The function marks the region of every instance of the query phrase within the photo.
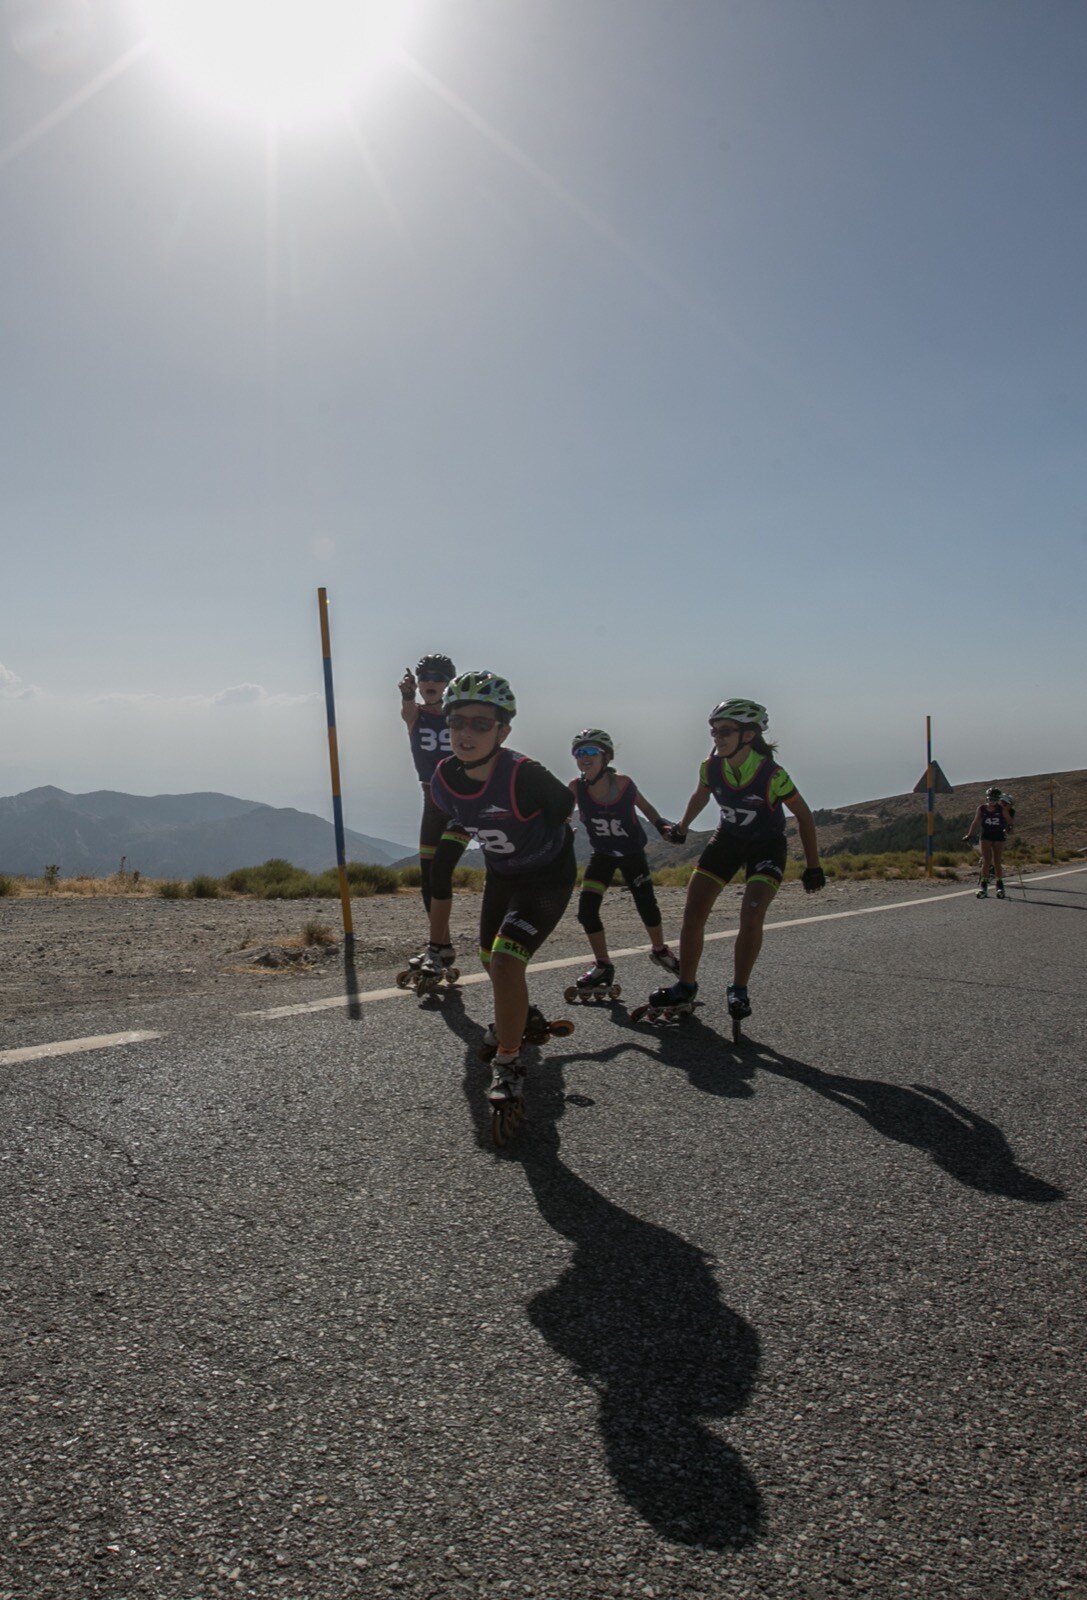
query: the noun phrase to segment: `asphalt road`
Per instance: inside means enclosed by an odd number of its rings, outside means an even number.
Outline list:
[[[1084,1513],[1087,1341],[1084,1337],[1087,869],[1029,880],[1029,898],[979,904],[971,895],[773,930],[756,974],[750,1043],[732,1047],[723,1010],[730,943],[707,945],[701,1011],[676,1031],[632,1026],[623,1007],[572,1010],[578,1031],[532,1059],[527,1125],[507,1153],[491,1150],[476,1045],[489,1013],[484,986],[424,1006],[404,997],[283,1017],[190,1016],[159,1039],[60,1057],[0,1061],[0,1448],[0,1600],[378,1596],[913,1597],[995,1600],[1087,1597]],[[624,958],[617,975],[633,1001],[654,979],[644,957]],[[540,971],[534,995],[555,1015],[570,971]]]

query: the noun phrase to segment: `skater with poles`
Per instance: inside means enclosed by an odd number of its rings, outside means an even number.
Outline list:
[[[517,706],[508,680],[488,670],[462,673],[447,684],[443,699],[453,752],[439,763],[430,784],[435,807],[476,839],[484,855],[486,874],[480,914],[480,955],[491,981],[495,1019],[486,1034],[481,1054],[494,1065],[489,1094],[494,1142],[501,1146],[522,1120],[525,1073],[521,1047],[574,1031],[569,1021],[550,1023],[529,1002],[527,965],[565,914],[577,876],[570,819],[574,801],[567,786],[540,764],[506,747]],[[449,914],[453,891],[448,857],[435,857],[431,880],[431,940]]]
[[[439,855],[451,874],[468,844],[468,835],[439,810],[431,798],[430,781],[440,760],[451,751],[450,737],[441,703],[445,688],[456,672],[448,655],[433,653],[421,656],[414,673],[408,667],[398,686],[401,698],[401,718],[407,729],[412,758],[422,787],[423,805],[419,841],[421,896],[429,918],[432,898],[431,879],[435,860]],[[409,961],[408,968],[396,979],[402,987],[417,986],[424,959],[429,951],[438,972],[450,978],[455,972],[448,917],[431,922],[430,942]]]
[[[806,894],[824,889],[826,880],[820,863],[816,831],[811,812],[789,775],[774,760],[775,745],[765,739],[769,713],[760,703],[734,697],[716,704],[708,717],[715,750],[701,765],[698,783],[679,822],[670,831],[673,841],[682,843],[690,826],[712,797],[720,807],[720,822],[690,878],[680,939],[679,976],[673,986],[657,989],[634,1015],[646,1015],[652,1021],[669,1021],[693,1009],[706,923],[720,892],[742,868],[746,878],[734,955],[733,981],[728,987],[728,1007],[737,1040],[741,1021],[752,1014],[747,985],[761,948],[765,917],[784,875],[787,855],[783,806],[795,816],[807,864],[801,878]]]
[[[629,890],[651,942],[650,960],[674,975],[678,972],[678,959],[664,942],[660,913],[645,852],[646,834],[636,813],[641,812],[664,838],[671,827],[639,791],[631,778],[617,773],[610,763],[614,760],[614,741],[604,729],[588,727],[575,736],[571,749],[581,775],[569,784],[593,852],[584,872],[577,917],[588,938],[595,962],[564,994],[568,1003],[587,1002],[599,998],[619,997],[601,916],[603,899],[618,869]]]
[[[986,789],[985,799],[977,808],[964,841],[972,844],[975,833],[980,833],[981,873],[977,898],[987,898],[990,874],[995,876],[997,898],[1006,898],[1002,869],[1004,845],[1012,826],[1013,814],[1002,796],[999,787],[993,785]]]

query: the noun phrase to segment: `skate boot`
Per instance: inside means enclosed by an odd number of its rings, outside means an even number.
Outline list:
[[[692,1013],[698,988],[697,983],[690,984],[678,980],[673,985],[661,987],[652,991],[647,1003],[634,1009],[631,1015],[634,1021],[644,1019],[653,1024],[677,1024],[682,1016]]]
[[[679,974],[679,960],[667,944],[657,949],[650,950],[649,960],[674,976]]]
[[[553,1037],[566,1037],[574,1032],[574,1023],[568,1019],[557,1019],[549,1020],[534,1006],[530,1005],[522,1038],[522,1045],[541,1045]],[[499,1040],[493,1020],[487,1027],[477,1052],[480,1059],[487,1063],[493,1062],[498,1054]]]
[[[454,983],[459,976],[459,971],[454,964],[455,954],[452,944],[435,945],[430,943],[409,959],[407,968],[396,976],[397,986],[404,989],[413,988],[420,995],[435,993],[440,987],[443,980],[449,984]]]
[[[996,879],[996,897],[1001,899],[1006,898],[1006,890],[1002,879]]]
[[[525,1072],[519,1056],[505,1057],[495,1055],[492,1079],[487,1095],[491,1113],[492,1138],[496,1148],[502,1148],[524,1120],[524,1094]]]
[[[976,898],[988,898],[988,879],[983,879],[979,888],[976,892]]]
[[[614,982],[614,966],[610,963],[597,962],[564,991],[564,998],[568,1004],[592,1004],[599,1000],[610,1000],[618,998],[621,991],[620,986]]]
[[[746,986],[733,983],[727,987],[727,1005],[732,1024],[732,1035],[734,1044],[740,1044],[742,1036],[742,1023],[750,1016],[752,1011]]]

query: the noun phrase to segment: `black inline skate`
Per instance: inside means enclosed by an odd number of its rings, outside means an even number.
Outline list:
[[[678,981],[672,985],[660,987],[652,992],[647,1003],[637,1007],[630,1013],[633,1021],[645,1020],[654,1025],[677,1025],[685,1015],[691,1014],[695,1008],[698,985]]]
[[[574,1033],[574,1023],[569,1019],[563,1018],[548,1020],[538,1008],[530,1005],[522,1038],[522,1046],[540,1046],[553,1037],[566,1037]],[[485,1031],[484,1038],[478,1049],[479,1059],[490,1064],[498,1054],[499,1041],[493,1021]]]
[[[525,1119],[524,1102],[525,1071],[519,1055],[509,1060],[495,1061],[491,1083],[487,1093],[491,1114],[491,1131],[495,1148],[503,1148]]]
[[[620,997],[621,986],[614,982],[614,966],[610,963],[597,962],[564,991],[564,998],[568,1004],[591,1004],[604,1000],[614,1000]]]
[[[747,987],[732,983],[727,988],[727,1002],[729,1014],[732,1021],[732,1034],[734,1043],[739,1044],[742,1038],[742,1024],[752,1013]]]

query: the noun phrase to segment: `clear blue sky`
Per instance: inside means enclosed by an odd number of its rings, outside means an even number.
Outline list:
[[[1087,5],[1065,0],[412,0],[393,56],[338,103],[284,121],[225,98],[149,33],[149,0],[9,0],[0,50],[0,289],[3,600],[0,610],[0,795],[46,783],[147,793],[210,789],[327,811],[327,762],[315,591],[330,590],[346,815],[355,828],[411,843],[419,798],[398,713],[397,677],[425,649],[508,675],[522,704],[513,743],[569,776],[569,736],[590,722],[612,730],[623,766],[666,814],[681,810],[707,747],[705,716],[716,699],[738,693],[767,703],[783,761],[814,806],[909,789],[923,768],[925,714],[951,781],[1087,766],[1083,597],[1087,550]],[[294,21],[299,44],[343,65],[332,26]],[[280,28],[320,6],[263,0]]]

